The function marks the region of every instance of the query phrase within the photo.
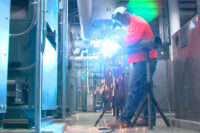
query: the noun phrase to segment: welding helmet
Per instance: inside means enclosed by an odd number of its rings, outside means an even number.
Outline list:
[[[129,20],[127,16],[129,15],[127,11],[127,8],[123,7],[119,7],[115,9],[112,15],[112,18],[113,24],[117,25],[121,27],[121,26],[125,26],[129,24]]]

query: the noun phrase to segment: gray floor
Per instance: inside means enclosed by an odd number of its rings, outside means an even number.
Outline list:
[[[107,123],[112,122],[110,121],[115,121],[115,117],[112,116],[111,113],[106,113],[100,122],[97,127],[93,127],[93,125],[98,118],[98,116],[101,114],[99,113],[77,113],[77,114],[70,116],[72,117],[67,118],[67,128],[65,131],[65,133],[134,133],[132,132],[142,133],[146,132],[147,133],[200,133],[200,132],[196,131],[179,128],[175,127],[171,128],[166,127],[164,123],[160,117],[157,118],[157,122],[155,128],[154,126],[154,130],[148,130],[148,128],[144,127],[127,128],[115,129],[111,129],[107,127],[106,128]],[[32,133],[35,131],[31,130],[27,130],[13,129],[11,130],[0,130],[0,133]],[[58,131],[54,132],[57,133],[57,132]]]
[[[171,128],[166,127],[162,119],[158,118],[157,120],[157,124],[154,128],[154,130],[148,130],[148,128],[144,127],[137,128],[139,127],[131,128],[112,129],[110,129],[106,127],[107,123],[115,120],[115,117],[113,117],[112,118],[111,113],[106,113],[100,122],[98,126],[99,127],[94,128],[93,125],[94,123],[97,119],[100,113],[77,113],[77,114],[68,119],[68,124],[66,133],[97,133],[95,132],[104,133],[111,133],[109,132],[118,133],[130,133],[134,132],[141,133],[147,132],[145,133],[200,133],[196,131],[195,131],[178,128],[175,127]]]

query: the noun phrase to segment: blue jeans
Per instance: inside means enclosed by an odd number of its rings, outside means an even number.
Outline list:
[[[140,102],[143,100],[147,93],[147,79],[146,62],[144,61],[140,62],[138,62],[133,64],[133,70],[131,70],[130,75],[130,79],[129,84],[128,93],[124,108],[120,118],[121,122],[126,122],[127,124],[131,124],[131,120]],[[151,81],[156,68],[157,62],[157,60],[155,59],[151,60],[150,61],[150,69]],[[148,120],[148,110],[147,103],[144,108],[144,119]],[[155,109],[153,106],[152,108],[152,116],[154,124],[155,122],[156,115],[155,111]],[[153,87],[151,90],[152,90],[153,93]]]

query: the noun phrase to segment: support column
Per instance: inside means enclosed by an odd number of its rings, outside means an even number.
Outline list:
[[[42,54],[41,50],[42,34],[42,8],[43,0],[37,0],[37,31],[36,30],[37,34],[36,41],[37,39],[36,46],[36,59],[35,76],[35,131],[38,133],[42,132],[41,131],[41,81],[42,65]]]
[[[178,30],[180,29],[180,16],[179,9],[178,0],[168,0],[169,8],[169,16],[170,26],[170,30],[171,36]]]
[[[67,53],[66,49],[68,42],[68,20],[67,22],[68,16],[68,0],[59,0],[59,38],[58,36],[59,42],[59,47],[58,45],[59,53],[58,51],[59,57],[58,67],[60,70],[58,75],[58,79],[62,82],[59,82],[62,84],[57,87],[59,87],[59,91],[58,93],[60,94],[61,98],[59,99],[59,103],[61,107],[61,117],[63,122],[65,122],[66,114],[66,51]]]
[[[178,0],[168,0],[169,14],[169,18],[170,34],[171,41],[170,52],[170,75],[171,73],[170,78],[171,78],[170,83],[170,98],[171,96],[170,103],[171,108],[172,106],[173,100],[174,84],[174,72],[173,65],[174,67],[173,60],[173,52],[172,39],[172,35],[180,29],[180,16],[179,9]]]
[[[0,114],[0,130],[3,129],[4,125],[3,127],[4,123],[3,122],[4,118],[4,114]]]
[[[199,21],[200,19],[200,0],[197,0],[197,4],[198,14]]]

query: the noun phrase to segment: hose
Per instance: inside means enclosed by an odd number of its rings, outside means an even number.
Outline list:
[[[32,30],[36,22],[36,13],[37,15],[36,10],[36,5],[34,1],[33,4],[34,8],[33,12],[33,16],[32,21],[29,27],[24,31],[20,33],[10,33],[10,37],[18,37],[26,34]]]
[[[35,67],[35,63],[32,64],[28,66],[21,67],[17,68],[9,68],[9,70],[14,71],[24,71],[32,69]]]

